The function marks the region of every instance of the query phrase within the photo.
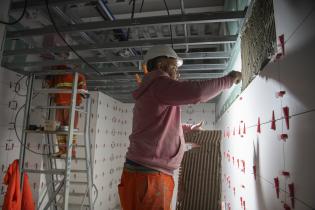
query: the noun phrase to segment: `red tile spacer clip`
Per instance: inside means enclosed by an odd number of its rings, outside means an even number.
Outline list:
[[[271,125],[271,129],[276,130],[276,124],[274,111],[272,111],[272,116]]]
[[[290,173],[287,171],[282,171],[282,175],[288,177],[290,176]]]
[[[243,130],[243,134],[246,134],[246,127],[244,122]]]
[[[261,133],[261,128],[260,117],[258,117],[257,128],[257,133]]]
[[[288,184],[289,191],[289,195],[291,199],[291,204],[293,209],[295,206],[295,199],[294,184],[292,183],[290,184]]]
[[[287,129],[289,129],[289,107],[285,106],[287,107],[283,107],[283,112],[284,116]]]
[[[228,127],[227,134],[228,139],[230,136],[230,129]]]
[[[253,168],[253,172],[255,180],[256,180],[257,171],[256,170],[256,165],[254,165]]]
[[[284,47],[285,43],[284,38],[284,34],[283,34],[278,37],[282,51],[282,55],[285,55],[285,45]]]
[[[276,55],[276,59],[278,59],[283,56],[285,55],[285,49],[284,44],[285,46],[284,38],[284,34],[283,34],[278,37],[279,41],[278,47],[279,45],[281,52],[278,52]]]
[[[285,210],[291,210],[290,206],[288,204],[284,203],[283,206]]]
[[[288,136],[287,134],[280,134],[280,139],[284,141],[287,141],[285,140],[289,137]]]
[[[279,182],[279,178],[277,177],[275,178],[274,179],[274,186],[276,190],[277,198],[279,198],[280,187]]]
[[[280,91],[276,93],[276,98],[281,97],[283,97],[285,95],[286,91]]]
[[[245,173],[245,161],[243,160],[241,160],[242,164],[243,167],[242,172]]]

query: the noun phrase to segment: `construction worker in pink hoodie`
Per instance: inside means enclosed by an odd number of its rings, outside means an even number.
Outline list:
[[[126,160],[120,183],[118,189],[121,203],[123,210],[170,210],[174,187],[173,172],[179,168],[184,152],[184,147],[185,143],[183,133],[198,129],[200,129],[201,124],[195,125],[181,124],[181,118],[180,105],[195,104],[201,102],[206,102],[234,84],[238,84],[242,77],[240,72],[232,71],[227,75],[220,78],[196,81],[178,81],[179,76],[178,67],[182,65],[183,61],[170,46],[154,46],[148,50],[144,58],[145,63],[149,73],[145,76],[138,89],[133,92],[133,96],[135,100],[135,104],[133,112],[133,122],[132,133],[129,138],[130,144],[126,156]]]

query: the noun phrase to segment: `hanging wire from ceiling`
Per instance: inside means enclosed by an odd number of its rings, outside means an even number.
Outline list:
[[[169,25],[170,31],[171,43],[173,50],[174,48],[173,36],[172,29],[172,25],[171,24]],[[170,16],[170,14],[169,9],[167,5],[166,0],[162,0],[164,1],[164,3],[168,16]]]
[[[135,4],[136,0],[130,0],[129,2],[129,6],[132,2],[131,20],[130,18],[132,24],[132,22],[133,22],[135,10]],[[127,42],[129,40],[130,30],[130,28],[128,28],[127,31]]]
[[[22,13],[20,17],[14,21],[12,22],[8,22],[0,20],[0,23],[6,25],[14,25],[20,22],[25,15],[27,7],[27,0],[24,0],[24,5]]]
[[[74,49],[71,46],[65,39],[61,33],[58,29],[55,21],[53,17],[49,8],[49,4],[48,0],[45,0],[46,7],[48,15],[53,26],[56,32],[63,41],[72,52],[88,66],[94,71],[101,76],[103,76],[104,75],[93,66],[89,63]]]
[[[143,8],[144,2],[144,0],[142,0],[142,2],[140,8],[139,13],[141,13]]]

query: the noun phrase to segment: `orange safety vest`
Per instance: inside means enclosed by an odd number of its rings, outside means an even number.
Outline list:
[[[71,89],[73,84],[73,74],[67,74],[63,75],[57,75],[52,77],[48,82],[50,86],[54,88],[67,89]],[[71,103],[71,94],[69,93],[56,93],[54,99],[56,105],[70,105]],[[86,80],[84,75],[83,74],[79,74],[78,81],[78,89],[82,89],[86,90]],[[79,94],[77,94],[76,103],[76,105],[80,105],[82,101],[82,96]]]
[[[14,160],[14,161],[9,167],[4,178],[4,184],[8,185],[6,193],[4,198],[3,207],[2,205],[3,210],[35,210],[35,204],[33,200],[32,193],[27,174],[25,172],[24,174],[23,191],[21,194],[20,187],[20,181],[19,164],[18,160]]]

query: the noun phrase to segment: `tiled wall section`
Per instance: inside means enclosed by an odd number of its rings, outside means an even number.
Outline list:
[[[315,55],[315,32],[314,28],[315,22],[314,1],[303,0],[298,2],[280,0],[274,1],[276,25],[278,35],[284,34],[286,42],[285,47],[285,56],[278,60],[266,66],[262,73],[256,77],[218,122],[216,127],[223,130],[222,163],[223,167],[222,176],[222,189],[223,209],[229,210],[258,209],[287,209],[310,210],[315,208],[315,179],[311,178],[315,171],[314,164],[315,132],[314,128],[315,112],[314,81],[315,75],[314,70],[315,62],[311,55]],[[289,118],[285,118],[284,107],[289,109]],[[284,90],[282,97],[275,96]],[[274,111],[275,123],[272,122],[272,115]],[[260,133],[258,124],[260,118]]]

